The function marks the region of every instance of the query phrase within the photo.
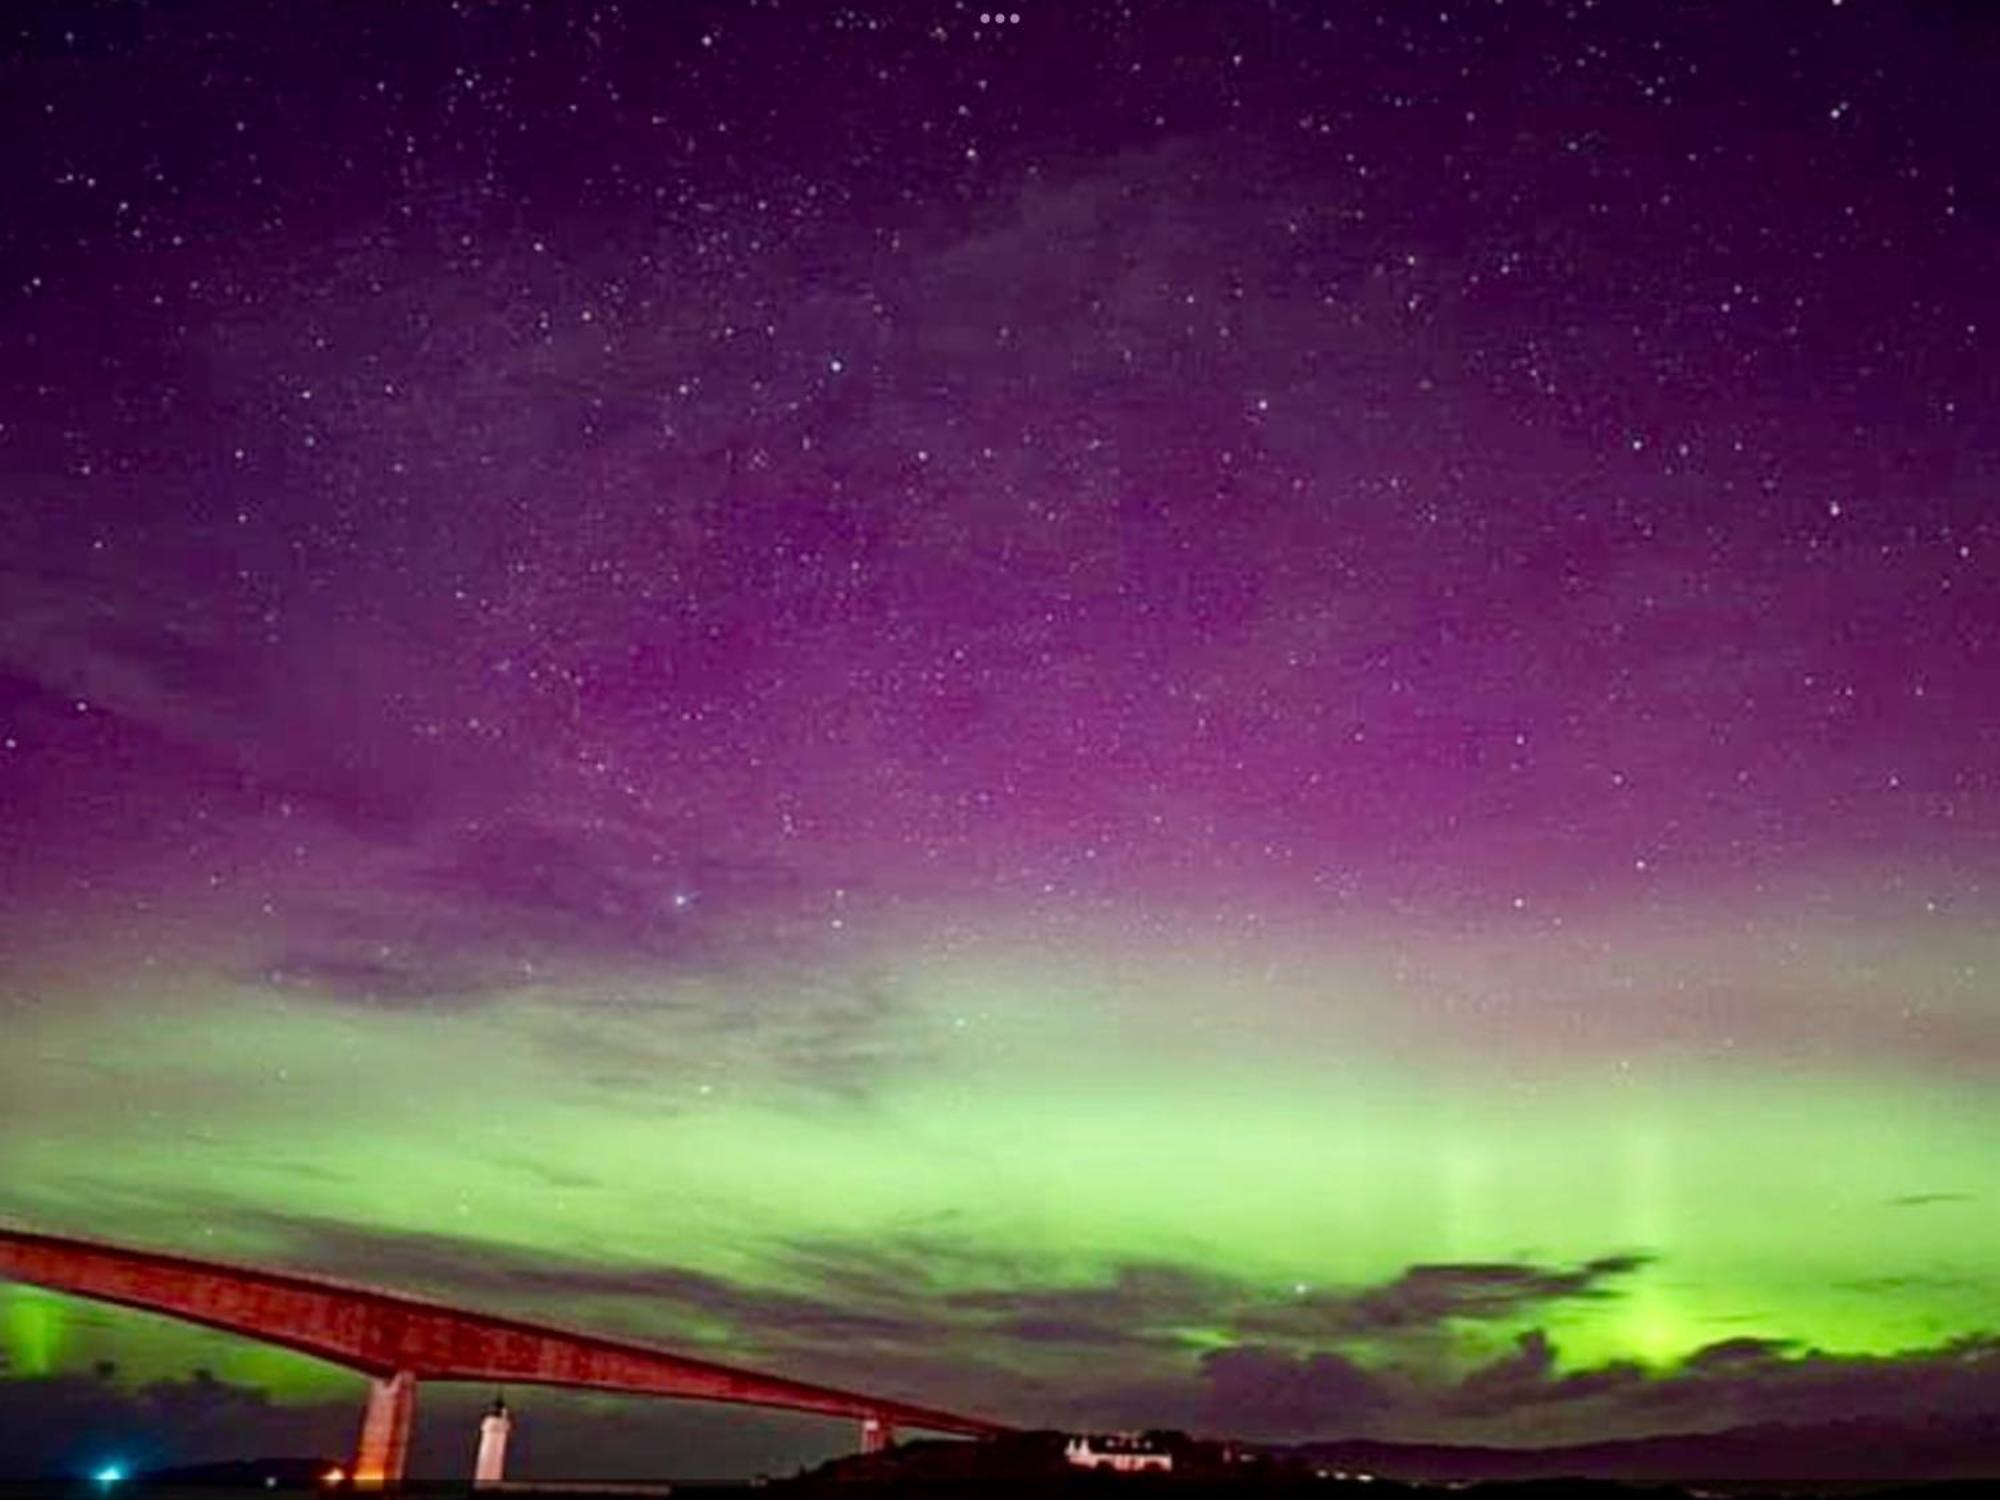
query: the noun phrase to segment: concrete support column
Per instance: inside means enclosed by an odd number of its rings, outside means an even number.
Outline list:
[[[371,1379],[352,1475],[356,1489],[378,1489],[399,1487],[403,1479],[414,1413],[416,1378],[412,1372],[402,1370],[387,1378]]]
[[[475,1463],[474,1488],[497,1486],[504,1482],[506,1451],[511,1428],[511,1415],[503,1400],[497,1398],[482,1419]]]
[[[864,1454],[881,1452],[895,1445],[896,1437],[893,1426],[887,1418],[879,1416],[869,1416],[862,1420],[862,1450]]]

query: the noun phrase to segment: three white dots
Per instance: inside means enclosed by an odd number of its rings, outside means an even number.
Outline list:
[[[1017,12],[981,12],[978,17],[980,25],[1019,24],[1021,17]]]

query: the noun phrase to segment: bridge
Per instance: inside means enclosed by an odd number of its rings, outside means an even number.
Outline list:
[[[859,1420],[864,1452],[890,1445],[898,1428],[987,1437],[1007,1429],[985,1420],[701,1360],[642,1344],[466,1310],[396,1293],[290,1272],[217,1262],[0,1225],[0,1277],[248,1336],[350,1369],[369,1379],[368,1393],[351,1474],[357,1488],[396,1486],[403,1478],[419,1380],[530,1384],[752,1405]]]

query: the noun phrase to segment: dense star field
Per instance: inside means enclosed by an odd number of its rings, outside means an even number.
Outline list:
[[[335,1273],[1024,1423],[1531,1443],[1781,1420],[2000,1411],[2000,549],[1993,6],[1856,0],[1648,3],[882,4],[27,4],[7,12],[0,90],[0,1216],[39,1227]],[[0,1465],[344,1449],[359,1411],[355,1379],[275,1350],[9,1285],[0,1288]],[[520,1391],[526,1473],[754,1473],[850,1447],[843,1423]],[[478,1392],[433,1392],[419,1417],[419,1472],[464,1473]]]

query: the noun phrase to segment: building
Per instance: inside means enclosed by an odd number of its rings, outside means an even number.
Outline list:
[[[1173,1456],[1160,1444],[1148,1436],[1134,1434],[1072,1435],[1065,1445],[1065,1457],[1072,1466],[1089,1469],[1109,1469],[1115,1472],[1169,1472],[1173,1466]]]

